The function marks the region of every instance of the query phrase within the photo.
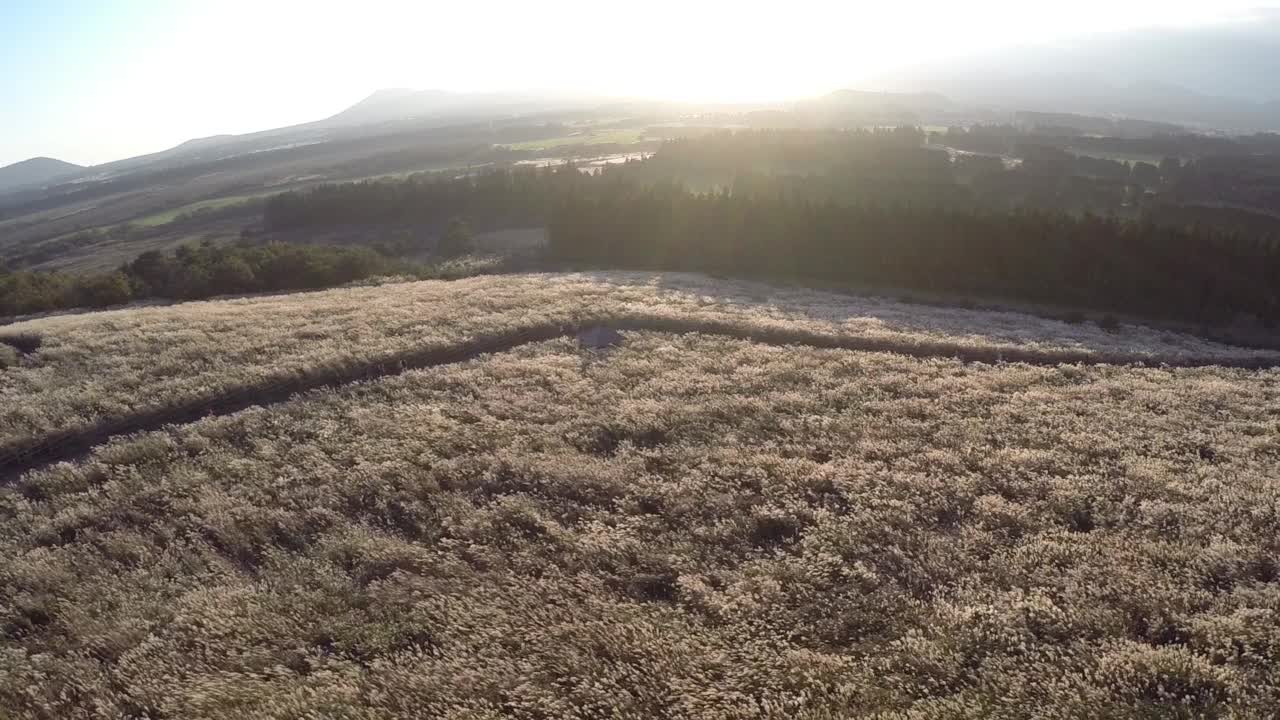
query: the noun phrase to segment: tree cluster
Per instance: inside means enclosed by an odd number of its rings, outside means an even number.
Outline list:
[[[228,294],[323,288],[401,270],[401,264],[368,248],[345,248],[288,244],[217,246],[207,244],[184,246],[171,253],[148,251],[115,271],[86,274],[55,272],[26,272],[0,273],[0,316],[20,315],[74,307],[104,307],[149,298],[190,300]]]
[[[289,192],[269,198],[264,209],[264,227],[268,232],[359,224],[387,224],[410,222],[432,229],[444,230],[453,219],[465,219],[472,228],[504,227],[543,223],[551,199],[583,181],[582,175],[570,166],[555,170],[523,169],[494,171],[459,177],[448,174],[427,175],[399,181],[386,180],[324,185],[300,192]]]
[[[707,272],[893,287],[940,293],[997,297],[1209,323],[1225,322],[1247,314],[1271,323],[1280,319],[1280,245],[1273,241],[1087,215],[1078,217],[1060,213],[960,211],[934,207],[845,205],[833,202],[816,203],[779,194],[690,193],[676,186],[604,182],[558,206],[550,224],[550,250],[565,261],[602,266]]]

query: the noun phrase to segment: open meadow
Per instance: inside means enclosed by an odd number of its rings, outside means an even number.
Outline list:
[[[788,331],[817,340],[849,342],[852,346],[940,356],[975,354],[1053,362],[1120,361],[1184,364],[1277,363],[1280,353],[1230,347],[1179,334],[1126,325],[1111,333],[1090,324],[1072,324],[1011,313],[915,306],[893,301],[687,275],[614,272],[610,273],[503,275],[452,281],[428,281],[48,317],[0,327],[0,337],[39,337],[41,347],[0,373],[0,449],[52,433],[83,430],[138,412],[183,405],[324,370],[394,361],[402,354],[484,338],[499,338],[529,329],[564,326],[596,320],[699,330],[730,330],[746,336]]]
[[[786,347],[694,334],[626,332],[622,348],[584,352],[570,339],[528,344],[501,354],[300,395],[287,402],[114,440],[83,460],[28,473],[0,494],[0,704],[12,717],[907,718],[1267,718],[1280,704],[1280,384],[1273,370],[970,363],[889,353]],[[129,331],[124,335],[157,353],[165,344],[234,353],[203,336],[245,302],[273,310],[259,362],[300,363],[383,337],[414,313],[368,312],[343,343],[306,355],[304,320],[333,324],[354,293],[414,292],[420,313],[433,306],[428,284],[125,312],[99,320],[175,331],[179,315],[189,319],[191,336]],[[63,318],[41,324],[62,348],[96,339],[85,319]],[[1050,337],[1048,325],[1015,336],[993,327],[987,340],[1062,346],[1108,338]],[[473,321],[491,327],[506,302],[495,292],[475,292]],[[609,296],[600,277],[560,281],[596,303]],[[886,333],[941,333],[941,315],[926,327],[863,319]],[[629,276],[615,279],[637,304],[662,292]],[[845,333],[855,321],[841,311],[800,320]],[[465,319],[437,311],[434,338],[466,331]],[[525,278],[523,291],[550,292],[549,278]]]

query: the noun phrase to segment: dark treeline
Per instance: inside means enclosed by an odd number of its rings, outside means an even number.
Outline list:
[[[1270,324],[1280,319],[1280,244],[1097,217],[1035,212],[965,212],[926,207],[853,206],[796,200],[780,194],[689,193],[677,187],[604,181],[590,193],[577,194],[558,208],[550,226],[550,251],[560,259],[603,266],[697,271],[767,277],[806,278],[827,282],[889,286],[930,292],[1006,298],[1216,324],[1249,314]]]
[[[1110,132],[1092,131],[1087,134],[1067,129],[1057,133],[1043,127],[1029,129],[1007,124],[949,128],[944,132],[929,133],[930,142],[968,151],[1012,155],[1018,145],[1025,142],[1096,153],[1190,158],[1220,156],[1280,155],[1280,134],[1262,133],[1247,136],[1225,137],[1185,133],[1153,133],[1143,137],[1128,137]]]
[[[976,211],[1029,209],[1137,217],[1156,201],[1156,191],[1173,193],[1185,184],[1187,195],[1196,195],[1195,185],[1184,179],[1198,177],[1175,157],[1162,164],[1128,163],[1073,154],[1023,135],[1015,148],[1019,163],[1005,163],[997,156],[960,154],[953,158],[946,150],[924,146],[925,133],[915,128],[865,130],[767,130],[740,132],[719,131],[667,142],[648,160],[611,166],[608,172],[643,184],[677,182],[695,191],[729,190],[734,193],[784,192],[793,199],[848,204],[929,206]],[[444,173],[403,181],[382,181],[326,186],[304,192],[288,193],[269,200],[264,217],[267,231],[352,224],[391,224],[410,222],[438,230],[451,217],[464,216],[477,230],[546,222],[546,208],[575,185],[575,173],[567,166],[560,171],[508,170],[456,177]],[[962,131],[966,137],[1000,136],[1000,128],[973,128]]]
[[[1005,125],[950,128],[945,132],[928,134],[929,143],[962,151],[1003,156],[1020,160],[1023,167],[1003,175],[984,173],[973,182],[976,196],[990,206],[1006,205],[1072,211],[1089,210],[1124,214],[1131,209],[1145,210],[1154,204],[1223,206],[1280,215],[1280,135],[1267,133],[1229,138],[1177,133],[1140,138],[1055,135]],[[1044,192],[1047,180],[1079,188],[1058,198]],[[1162,158],[1158,163],[1089,157],[1089,153]],[[1039,186],[1024,196],[1011,190],[1022,186],[1025,180]],[[1087,194],[1092,196],[1086,203],[1078,202]]]
[[[494,171],[460,177],[444,174],[426,175],[399,181],[375,181],[324,185],[301,192],[289,192],[269,198],[264,208],[263,223],[267,232],[351,224],[391,224],[409,222],[440,230],[453,218],[464,217],[475,230],[542,224],[554,200],[584,182],[584,177],[570,165],[559,169],[548,171],[535,169]]]
[[[734,194],[782,191],[794,199],[836,203],[925,206],[977,212],[1031,210],[1125,217],[1183,228],[1191,217],[1203,228],[1252,236],[1265,222],[1243,222],[1246,214],[1280,214],[1280,135],[1260,135],[1231,139],[1184,136],[1127,140],[1123,138],[1055,138],[1022,131],[1012,126],[976,126],[928,134],[929,141],[979,154],[955,153],[922,144],[927,136],[917,129],[719,132],[667,143],[649,160],[620,167],[617,171],[640,182],[678,181],[703,192],[729,188]],[[1215,149],[1221,154],[1183,158],[1174,153],[1155,163],[1090,157],[1068,149],[1074,142],[1116,139],[1137,149],[1184,151]],[[1235,213],[1207,212],[1205,208],[1233,208]],[[1169,207],[1185,207],[1187,212],[1168,213]]]
[[[1186,130],[1181,126],[1168,123],[1128,118],[1112,118],[1065,113],[1019,111],[1013,116],[1018,125],[1031,133],[1074,137],[1103,136],[1125,139],[1137,139],[1186,134]]]
[[[947,155],[923,148],[924,133],[913,126],[888,129],[854,130],[759,130],[742,132],[716,131],[694,138],[675,139],[664,143],[657,153],[633,173],[651,179],[678,178],[687,181],[703,175],[723,177],[743,172],[798,173],[817,173],[828,174],[856,168],[861,172],[912,177],[931,177],[933,173],[943,172]]]
[[[1198,232],[1214,231],[1260,240],[1280,241],[1280,216],[1230,207],[1222,207],[1161,204],[1147,209],[1143,215],[1143,219],[1158,224]]]
[[[909,128],[842,131],[837,130],[718,132],[695,138],[670,141],[645,162],[625,164],[611,171],[643,183],[679,182],[694,190],[711,191],[727,188],[736,194],[781,191],[793,197],[847,203],[884,204],[908,203],[970,208],[975,202],[974,192],[959,181],[959,173],[945,151],[923,147],[923,132]]]
[[[1021,134],[1017,147],[994,149],[998,153],[1015,152],[1021,163],[1006,163],[997,155],[952,154],[942,148],[925,146],[926,134],[914,127],[850,131],[836,130],[721,132],[665,144],[650,160],[618,169],[640,182],[678,181],[696,190],[740,189],[757,185],[757,176],[764,176],[771,190],[781,181],[787,193],[799,199],[856,204],[922,205],[973,210],[1041,209],[1075,213],[1124,214],[1136,216],[1144,192],[1159,181],[1159,169],[1152,164],[1134,168],[1120,162],[1078,156]],[[976,128],[962,133],[980,140],[990,129]]]
[[[147,252],[115,271],[91,274],[73,274],[57,272],[0,272],[0,316],[14,316],[75,307],[104,307],[147,298],[178,299],[197,299],[227,294],[313,289],[329,287],[377,275],[404,271],[404,264],[365,248],[342,248],[275,243],[266,245],[184,246],[171,253]]]
[[[1271,233],[1257,234],[1255,225],[1227,221],[1221,213],[1150,212],[1144,222],[1089,212],[1116,193],[1132,192],[1129,181],[1107,161],[1082,162],[1053,148],[1045,148],[1013,172],[997,159],[950,161],[945,153],[919,147],[918,130],[840,133],[827,131],[720,133],[667,144],[650,160],[620,164],[592,176],[567,167],[552,171],[504,170],[465,178],[437,177],[399,183],[383,182],[330,186],[274,198],[266,204],[265,224],[270,229],[413,221],[439,228],[447,218],[462,217],[476,227],[547,223],[554,259],[592,266],[684,270],[890,287],[939,293],[1003,298],[1213,324],[1253,317],[1272,324],[1280,318],[1280,248]],[[719,178],[706,192],[688,178]],[[1065,162],[1072,169],[1066,176],[1056,170]]]
[[[961,208],[973,206],[973,192],[956,181],[956,172],[946,153],[921,147],[922,133],[914,128],[867,131],[756,131],[745,133],[714,132],[697,139],[670,140],[651,158],[608,166],[608,176],[643,184],[675,182],[696,189],[730,189],[737,195],[781,192],[797,198],[867,204],[912,203]],[[550,169],[520,168],[496,170],[459,177],[444,172],[397,181],[386,180],[327,185],[271,197],[264,206],[263,225],[268,232],[362,224],[395,225],[410,222],[438,232],[450,220],[461,216],[476,230],[547,224],[550,210],[575,193],[586,192],[600,180],[579,172],[571,163]]]

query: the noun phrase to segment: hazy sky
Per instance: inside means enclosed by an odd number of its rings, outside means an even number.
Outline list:
[[[40,154],[90,164],[160,150],[194,137],[253,131],[323,118],[386,86],[455,90],[572,90],[619,96],[722,100],[788,99],[871,82],[898,69],[1007,45],[1087,41],[1091,35],[1155,26],[1182,28],[1256,23],[1258,2],[1164,0],[1040,2],[1015,1],[873,2],[643,0],[639,2],[432,0],[221,0],[0,0],[0,165]]]

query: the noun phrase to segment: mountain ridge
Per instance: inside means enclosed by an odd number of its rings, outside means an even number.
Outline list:
[[[1104,75],[1083,71],[993,69],[979,76],[970,70],[925,74],[913,80],[890,82],[875,91],[845,87],[808,99],[764,104],[773,109],[809,112],[829,120],[851,114],[880,123],[916,123],[922,116],[966,118],[993,121],[1020,113],[1069,114],[1103,118],[1159,121],[1190,130],[1218,130],[1248,132],[1280,130],[1280,102],[1211,95],[1184,85],[1148,79],[1122,83]],[[620,112],[641,112],[652,107],[680,108],[682,104],[533,92],[465,92],[402,88],[380,88],[331,116],[306,123],[235,135],[225,134],[191,139],[165,150],[104,163],[89,168],[46,157],[32,158],[0,169],[0,192],[34,189],[43,183],[88,177],[107,178],[141,169],[195,163],[297,144],[314,144],[371,133],[401,132],[409,129],[503,117],[509,118],[613,106]]]
[[[0,191],[38,185],[73,175],[85,171],[87,167],[45,156],[37,156],[5,166],[0,168]]]

